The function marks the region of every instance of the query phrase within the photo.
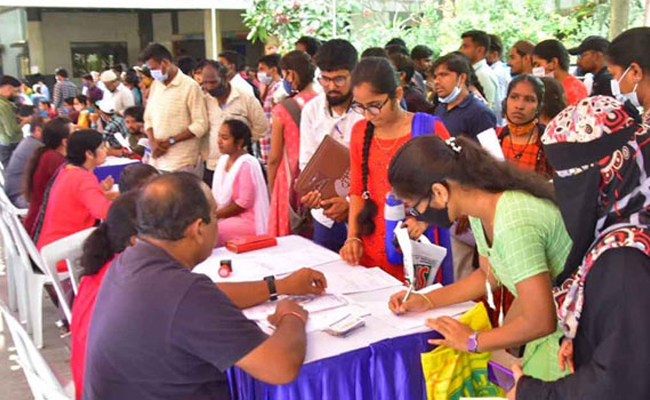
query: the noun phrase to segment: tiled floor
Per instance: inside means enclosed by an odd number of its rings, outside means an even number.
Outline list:
[[[44,308],[43,312],[44,344],[41,352],[56,376],[69,394],[73,394],[71,373],[69,366],[69,355],[68,340],[60,338],[59,330],[54,323],[59,319],[57,310],[46,294],[43,302]],[[0,399],[13,400],[28,400],[33,398],[23,372],[13,359],[16,355],[10,335],[2,321],[0,325],[5,329],[0,329]],[[5,272],[4,257],[0,257],[0,299],[8,305],[7,290],[7,284]]]

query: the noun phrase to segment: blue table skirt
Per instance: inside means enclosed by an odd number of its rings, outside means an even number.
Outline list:
[[[430,351],[435,347],[427,343],[427,339],[440,338],[440,335],[433,331],[380,341],[367,347],[311,363],[303,366],[296,380],[290,384],[278,386],[263,383],[255,379],[239,368],[232,368],[227,372],[233,400],[366,400],[413,400],[426,399],[426,390],[421,363],[420,354]]]

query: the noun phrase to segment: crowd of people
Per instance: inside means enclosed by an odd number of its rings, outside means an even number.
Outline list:
[[[480,333],[449,317],[427,322],[444,337],[433,342],[469,352],[519,348],[523,370],[514,366],[517,384],[507,396],[512,399],[573,399],[650,398],[650,388],[644,374],[650,370],[650,320],[646,317],[650,302],[650,205],[647,148],[650,120],[650,28],[634,28],[609,41],[599,36],[588,36],[578,47],[568,49],[556,38],[533,43],[522,39],[506,49],[498,36],[474,29],[459,36],[459,50],[438,56],[424,44],[409,50],[401,38],[361,53],[347,40],[303,37],[283,56],[271,45],[255,65],[246,66],[242,54],[224,50],[216,60],[175,59],[167,48],[154,42],[142,50],[140,65],[85,74],[81,91],[60,68],[52,91],[40,82],[31,88],[12,76],[0,76],[0,155],[7,195],[16,206],[28,210],[23,222],[38,248],[81,230],[98,226],[83,247],[83,277],[72,309],[72,368],[78,399],[230,398],[224,371],[234,364],[262,381],[281,385],[295,379],[305,355],[307,312],[291,300],[280,301],[270,321],[277,329],[268,337],[240,311],[283,294],[320,294],[327,288],[326,278],[307,268],[279,280],[216,284],[190,270],[229,240],[264,234],[275,236],[300,234],[337,253],[351,265],[376,266],[404,282],[404,268],[387,257],[386,197],[394,195],[410,210],[404,222],[413,240],[435,227],[437,238],[447,237],[448,259],[453,261],[454,283],[425,295],[394,294],[387,306],[398,315],[483,298],[490,305],[494,329]],[[295,182],[327,135],[350,150],[349,194],[326,198],[317,190],[299,196]],[[92,171],[109,157],[130,157],[143,162],[124,169],[117,191],[112,177],[100,182]],[[486,134],[498,141],[505,161],[500,161],[480,145]],[[577,69],[570,66],[570,55],[577,56]]]

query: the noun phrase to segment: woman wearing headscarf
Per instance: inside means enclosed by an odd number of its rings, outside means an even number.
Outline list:
[[[599,96],[584,101],[563,111],[551,123],[542,139],[551,163],[555,169],[554,182],[557,199],[564,221],[573,243],[564,271],[556,280],[561,285],[554,291],[558,315],[565,337],[558,355],[560,365],[576,372],[556,382],[544,382],[528,377],[521,377],[520,370],[515,366],[516,386],[507,397],[520,400],[533,399],[650,399],[650,341],[650,237],[650,127],[641,123],[634,107],[626,107],[612,98]]]

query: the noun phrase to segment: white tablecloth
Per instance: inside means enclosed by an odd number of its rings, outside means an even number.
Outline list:
[[[269,261],[282,263],[277,257],[289,254],[284,263],[275,266],[277,273],[294,271],[302,267],[309,267],[323,272],[327,278],[328,273],[339,272],[354,268],[364,268],[349,266],[339,259],[339,255],[319,246],[308,240],[297,236],[278,238],[278,246],[241,254],[234,254],[223,248],[215,249],[212,256],[195,268],[192,272],[205,274],[215,281],[250,281],[259,280],[273,272],[269,266]],[[365,317],[366,326],[344,338],[335,337],[323,332],[313,332],[308,334],[308,343],[305,364],[368,346],[373,343],[386,339],[427,331],[425,326],[408,330],[399,329],[374,316],[370,315]],[[348,295],[350,299],[361,305],[370,305],[377,307],[378,302],[384,302],[387,306],[390,295],[403,288],[389,288],[375,291]],[[218,278],[219,261],[223,259],[231,259],[233,266],[233,274],[228,278]]]

